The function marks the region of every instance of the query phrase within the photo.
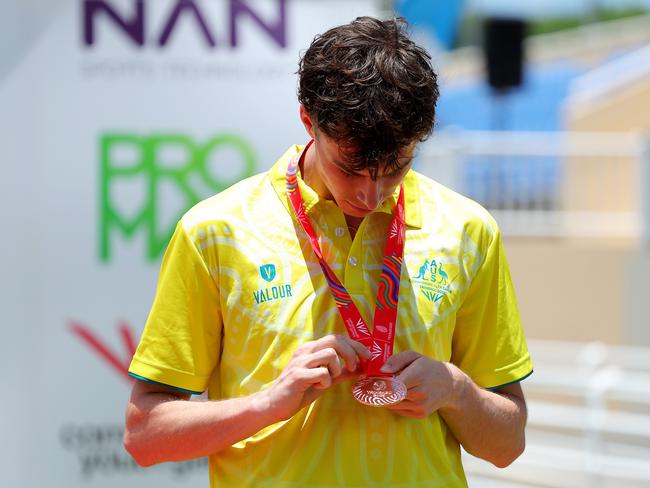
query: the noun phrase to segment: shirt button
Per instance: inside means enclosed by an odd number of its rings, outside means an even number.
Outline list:
[[[357,259],[353,256],[349,258],[349,264],[353,266],[356,266],[358,264]]]
[[[338,237],[343,237],[345,233],[345,231],[343,227],[337,227],[335,230],[335,235]]]

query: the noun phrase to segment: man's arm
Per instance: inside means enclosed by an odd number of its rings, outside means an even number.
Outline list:
[[[526,404],[521,387],[518,383],[506,386],[496,391],[490,391],[480,388],[463,372],[453,364],[435,361],[412,351],[407,351],[391,357],[385,365],[385,372],[397,372],[397,377],[405,383],[408,389],[407,398],[402,402],[389,408],[397,414],[418,418],[423,418],[437,411],[466,451],[475,456],[488,461],[499,467],[505,467],[512,463],[525,449],[525,427],[527,416]]]
[[[525,448],[525,428],[527,417],[527,410],[523,392],[519,383],[506,386],[495,391],[485,390],[479,387],[466,375],[460,371],[464,378],[460,380],[459,393],[454,406],[440,408],[440,414],[466,451],[475,456],[491,462],[499,468],[507,467],[523,453]]]
[[[359,376],[359,358],[368,359],[370,354],[366,347],[344,336],[332,335],[301,345],[281,374],[269,388],[246,397],[204,402],[189,402],[189,396],[169,387],[137,381],[133,389],[126,413],[126,426],[123,444],[139,465],[148,466],[165,461],[181,461],[198,458],[213,454],[254,434],[263,428],[276,422],[288,419],[299,410],[313,401],[334,384]]]
[[[189,394],[183,394],[172,388],[136,380],[127,409],[124,442],[125,447],[139,465],[147,466],[166,461],[182,461],[206,456],[253,434],[273,422],[260,394],[216,402],[189,402]]]

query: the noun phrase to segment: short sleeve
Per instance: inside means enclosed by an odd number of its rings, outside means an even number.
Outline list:
[[[219,360],[220,353],[222,321],[220,312],[218,290],[204,259],[180,222],[176,228],[162,262],[156,294],[141,340],[129,368],[129,375],[142,380],[164,384],[193,393],[203,392],[206,388],[210,377]]]
[[[477,385],[487,389],[494,389],[520,381],[532,373],[533,367],[522,328],[513,286],[507,261],[500,234],[495,222],[495,231],[485,239],[488,243],[484,258],[470,284],[463,302],[458,312],[452,342],[452,354],[451,361],[472,378]]]

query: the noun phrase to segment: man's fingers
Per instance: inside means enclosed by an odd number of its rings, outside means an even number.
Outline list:
[[[352,339],[346,338],[346,339],[350,345],[354,350],[359,357],[365,360],[370,359],[371,353],[369,349],[361,343]]]
[[[312,387],[320,390],[329,388],[332,384],[332,377],[327,367],[322,366],[320,367],[312,368],[304,370],[301,376],[304,381]]]
[[[426,365],[425,361],[421,360],[421,357],[418,357],[404,368],[396,375],[396,379],[400,380],[407,388],[408,392],[407,396],[410,398],[419,396],[420,391],[418,388],[422,383],[426,375],[424,369]]]
[[[386,408],[392,412],[399,415],[418,419],[422,419],[428,416],[429,414],[423,407],[420,403],[409,400],[408,398],[397,404],[387,406]]]
[[[326,348],[315,352],[306,357],[304,365],[308,368],[324,367],[328,369],[332,377],[336,377],[340,375],[342,371],[342,366],[337,351],[333,348]]]
[[[397,354],[390,357],[382,367],[380,371],[386,373],[397,373],[405,368],[421,356],[419,354],[413,351],[409,350]]]
[[[359,358],[367,360],[370,356],[370,351],[364,345],[345,336],[335,334],[332,334],[306,344],[304,346],[306,352],[313,352],[327,347],[335,349],[344,362],[349,371],[356,371],[359,362]]]
[[[398,403],[385,406],[385,408],[394,412],[409,411],[411,411],[414,407],[414,403],[408,400],[409,399],[405,399]]]
[[[339,377],[334,378],[333,384],[337,384],[352,380],[357,379],[361,376],[362,372],[361,368],[356,369],[358,370],[352,372],[344,369]]]
[[[408,390],[406,399],[410,402],[420,402],[425,401],[427,397],[426,393],[421,384],[416,386],[412,387],[407,386]],[[400,375],[399,380],[404,381]],[[407,381],[413,381],[408,379],[407,377]],[[407,383],[404,384],[407,385]]]
[[[345,362],[348,371],[353,372],[357,370],[360,363],[360,359],[363,360],[370,358],[370,352],[363,344],[343,336],[337,336],[338,338],[337,346],[340,347],[340,353]]]
[[[401,416],[413,418],[417,419],[421,419],[425,417],[425,416],[421,410],[417,409],[404,408],[400,409],[392,408],[391,411],[396,414]]]
[[[350,343],[342,336],[327,336],[324,342],[330,344],[338,353],[343,360],[348,370],[352,371],[356,368],[358,361],[357,353]]]

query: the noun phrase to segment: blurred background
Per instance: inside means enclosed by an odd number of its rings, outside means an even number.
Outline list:
[[[650,0],[103,0],[0,0],[0,140],[3,174],[0,184],[2,219],[0,293],[3,315],[0,368],[5,393],[0,404],[3,487],[146,487],[207,486],[207,461],[163,465],[144,470],[134,465],[121,446],[123,413],[131,384],[125,373],[151,304],[161,258],[176,221],[194,203],[272,165],[290,144],[307,142],[298,118],[295,72],[299,55],[317,33],[360,15],[405,16],[411,23],[414,37],[431,52],[441,83],[437,128],[419,151],[415,168],[487,206],[501,226],[536,372],[523,383],[529,403],[528,450],[510,467],[502,471],[467,455],[465,461],[471,487],[650,487],[650,113]]]

